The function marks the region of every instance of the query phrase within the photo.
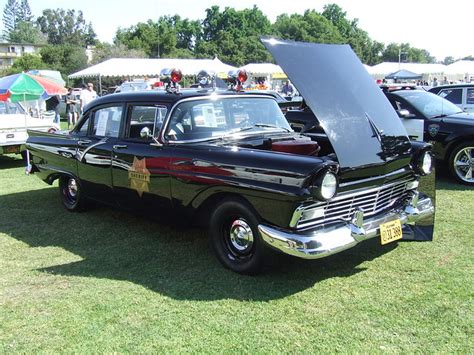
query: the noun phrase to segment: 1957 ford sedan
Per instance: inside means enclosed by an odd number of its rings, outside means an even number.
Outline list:
[[[97,99],[87,108],[77,126],[70,132],[49,133],[29,131],[28,148],[32,158],[32,172],[50,184],[57,178],[63,205],[71,212],[85,209],[89,199],[127,209],[173,213],[183,219],[198,218],[209,225],[211,242],[218,258],[223,265],[238,273],[253,274],[260,270],[267,251],[273,249],[298,257],[310,259],[332,255],[370,238],[379,237],[382,244],[402,239],[430,239],[429,229],[419,229],[414,224],[424,221],[425,226],[432,223],[434,213],[433,200],[419,191],[419,180],[432,171],[432,155],[428,144],[410,141],[403,126],[386,98],[367,73],[349,46],[313,44],[264,39],[264,43],[287,74],[321,124],[320,138],[309,137],[293,132],[273,96],[244,92],[239,89],[246,76],[241,71],[235,76],[232,90],[203,89],[179,90],[180,72],[175,70],[167,72],[167,91],[115,94]]]

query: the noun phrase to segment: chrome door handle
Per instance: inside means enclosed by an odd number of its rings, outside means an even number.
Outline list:
[[[77,143],[79,144],[77,145],[84,146],[88,145],[93,141],[89,140],[80,140]]]
[[[125,149],[129,146],[126,145],[113,145],[113,149]]]

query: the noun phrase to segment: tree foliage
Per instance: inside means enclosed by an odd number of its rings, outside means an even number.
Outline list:
[[[42,48],[40,51],[41,58],[48,68],[60,71],[64,76],[74,72],[81,70],[87,67],[87,57],[84,48],[68,44],[62,44],[60,45],[48,45]]]
[[[88,45],[92,45],[96,43],[96,35],[92,27],[91,23],[86,23],[81,10],[77,12],[72,9],[67,10],[61,9],[47,9],[43,11],[42,16],[38,17],[37,22],[42,33],[47,37],[48,43],[58,45],[64,45],[66,44],[80,46],[84,47]]]
[[[26,53],[20,57],[15,60],[12,67],[5,71],[2,75],[8,75],[31,70],[36,69],[42,69],[47,68],[41,57],[38,55]]]
[[[15,43],[43,44],[46,44],[46,38],[41,32],[37,26],[33,22],[27,21],[21,21],[17,23],[17,24],[15,29],[10,32],[9,37],[9,41]]]
[[[115,45],[116,44],[101,43],[96,46],[94,50],[92,59],[91,64],[94,64],[102,62],[111,58],[147,58],[147,55],[144,50],[140,49],[128,49],[125,45],[121,44]]]
[[[435,58],[431,56],[429,52],[423,49],[416,48],[412,47],[407,43],[403,43],[399,44],[395,43],[390,43],[385,49],[382,54],[382,60],[390,62],[399,62],[397,61],[406,62],[429,63],[435,63]]]

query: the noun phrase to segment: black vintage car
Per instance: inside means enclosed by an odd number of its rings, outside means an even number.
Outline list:
[[[423,140],[433,144],[433,152],[436,158],[448,168],[451,174],[457,181],[467,185],[474,186],[474,114],[463,112],[458,106],[439,96],[422,90],[394,90],[386,93],[387,98],[400,115],[406,125],[408,130],[412,123],[416,125],[416,121],[420,121]]]
[[[52,134],[30,131],[28,145],[32,158],[32,172],[50,184],[57,179],[63,204],[71,212],[86,208],[89,199],[128,209],[152,211],[156,214],[169,213],[183,221],[196,218],[209,225],[211,242],[218,258],[225,266],[237,272],[249,274],[258,272],[270,248],[301,258],[321,258],[352,247],[365,240],[379,236],[382,244],[401,239],[430,239],[431,235],[420,235],[413,223],[426,220],[429,225],[434,214],[432,199],[418,191],[419,178],[431,172],[431,145],[410,142],[400,121],[349,46],[312,44],[264,39],[264,43],[307,100],[308,105],[317,113],[326,136],[320,143],[292,131],[273,96],[262,93],[242,92],[240,82],[246,78],[237,75],[235,88],[225,91],[214,89],[178,90],[173,83],[179,80],[179,72],[172,71],[166,92],[151,92],[115,94],[97,99],[85,111],[77,126],[72,131]],[[350,93],[354,88],[343,88],[348,73],[365,95]],[[329,92],[322,94],[322,87],[327,88],[327,79],[333,87]]]

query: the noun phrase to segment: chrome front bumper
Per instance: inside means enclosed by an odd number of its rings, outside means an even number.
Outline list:
[[[313,259],[322,258],[350,248],[361,242],[378,236],[380,232],[380,225],[384,223],[398,219],[401,221],[402,227],[407,224],[412,224],[434,214],[434,207],[430,198],[426,197],[420,198],[417,192],[412,197],[410,202],[404,207],[391,210],[374,217],[364,220],[362,211],[356,211],[351,222],[344,222],[344,224],[326,228],[318,228],[302,231],[291,231],[279,229],[261,224],[257,227],[263,239],[268,245],[281,251],[287,254],[306,259]]]

